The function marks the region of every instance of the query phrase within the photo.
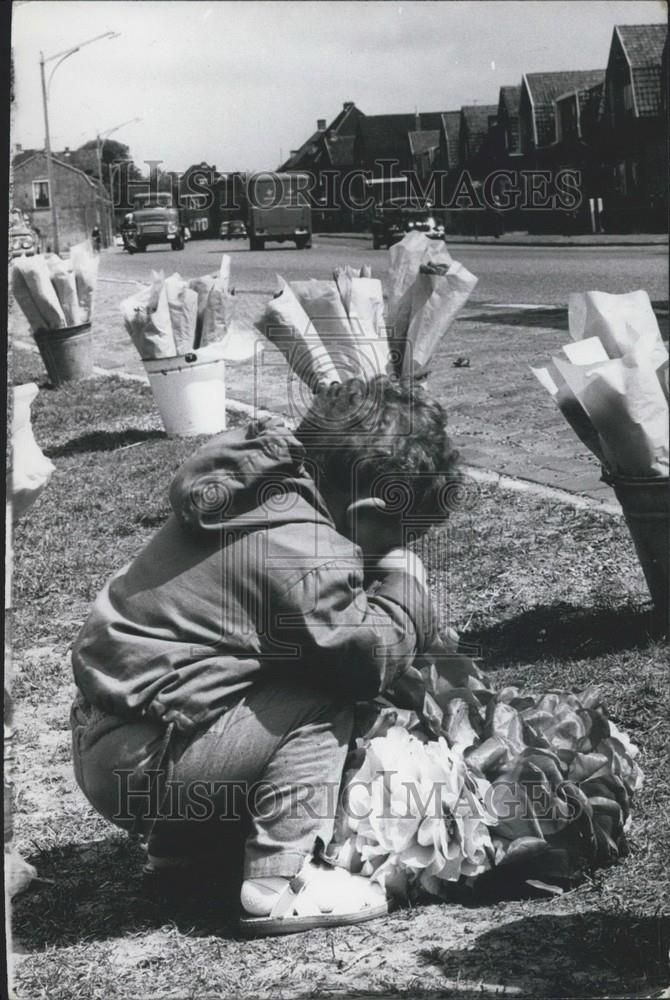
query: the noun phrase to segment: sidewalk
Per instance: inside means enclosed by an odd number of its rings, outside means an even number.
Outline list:
[[[470,244],[504,246],[583,247],[654,246],[668,246],[668,236],[664,234],[593,234],[557,235],[534,235],[524,232],[510,232],[498,238],[491,236],[476,236],[447,235],[445,242],[449,244],[460,245]],[[316,239],[362,240],[371,241],[371,234],[356,232],[354,233],[321,233],[315,234]]]

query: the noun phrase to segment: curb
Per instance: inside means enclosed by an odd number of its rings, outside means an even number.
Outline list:
[[[473,246],[537,247],[562,248],[646,247],[653,246],[668,247],[668,240],[664,238],[657,239],[644,239],[628,241],[623,240],[601,241],[591,240],[587,242],[548,240],[535,240],[531,239],[517,240],[511,240],[503,238],[483,237],[478,239],[465,237],[454,237],[444,240],[446,245]],[[354,233],[321,233],[314,234],[316,239],[363,240],[369,241],[372,237],[368,234]]]

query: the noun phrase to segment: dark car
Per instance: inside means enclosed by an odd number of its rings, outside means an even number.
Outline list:
[[[444,226],[438,223],[433,213],[433,206],[429,201],[410,200],[406,198],[394,198],[376,207],[371,222],[371,229],[374,249],[390,247],[401,240],[410,232],[414,230],[422,232],[431,237],[442,238],[444,234]]]
[[[9,219],[9,235],[8,242],[10,259],[20,256],[31,256],[40,252],[39,236],[30,223],[26,215],[19,209],[11,209]]]
[[[245,239],[247,236],[247,231],[245,223],[241,220],[234,220],[230,221],[225,221],[220,224],[219,235],[220,239]]]

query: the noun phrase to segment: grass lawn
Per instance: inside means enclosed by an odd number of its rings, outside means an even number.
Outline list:
[[[234,935],[234,897],[225,883],[195,893],[176,907],[142,897],[138,882],[143,857],[139,846],[93,813],[73,780],[67,719],[73,688],[67,651],[102,581],[138,550],[168,514],[167,489],[171,474],[195,445],[165,438],[148,388],[115,379],[95,379],[55,391],[44,387],[32,409],[36,438],[57,467],[49,487],[16,528],[14,540],[13,656],[14,736],[9,749],[15,787],[14,826],[16,846],[37,868],[41,879],[13,902],[16,996],[57,1000],[133,1000],[157,998],[440,996],[459,998],[489,996],[563,997],[645,996],[668,982],[670,809],[667,644],[651,637],[648,597],[623,519],[600,511],[582,510],[497,487],[474,488],[465,509],[422,543],[442,624],[457,628],[500,686],[513,683],[536,689],[601,685],[613,717],[639,743],[646,782],[634,805],[629,856],[616,867],[594,873],[582,886],[560,897],[418,907],[367,925],[264,941],[242,941]],[[13,381],[45,381],[38,357],[15,351]]]

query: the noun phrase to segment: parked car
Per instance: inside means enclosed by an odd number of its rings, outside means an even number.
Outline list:
[[[230,221],[224,221],[220,224],[219,235],[220,239],[247,239],[247,231],[245,223],[241,220],[232,220]]]
[[[11,259],[21,256],[31,256],[40,252],[40,243],[38,234],[32,226],[26,215],[19,209],[11,209],[9,219],[9,254]]]
[[[432,203],[428,201],[412,200],[400,197],[388,201],[375,208],[371,224],[371,229],[374,249],[379,249],[384,246],[388,248],[403,239],[407,233],[416,230],[424,233],[429,237],[439,239],[444,236],[444,226],[438,223],[433,213]]]

